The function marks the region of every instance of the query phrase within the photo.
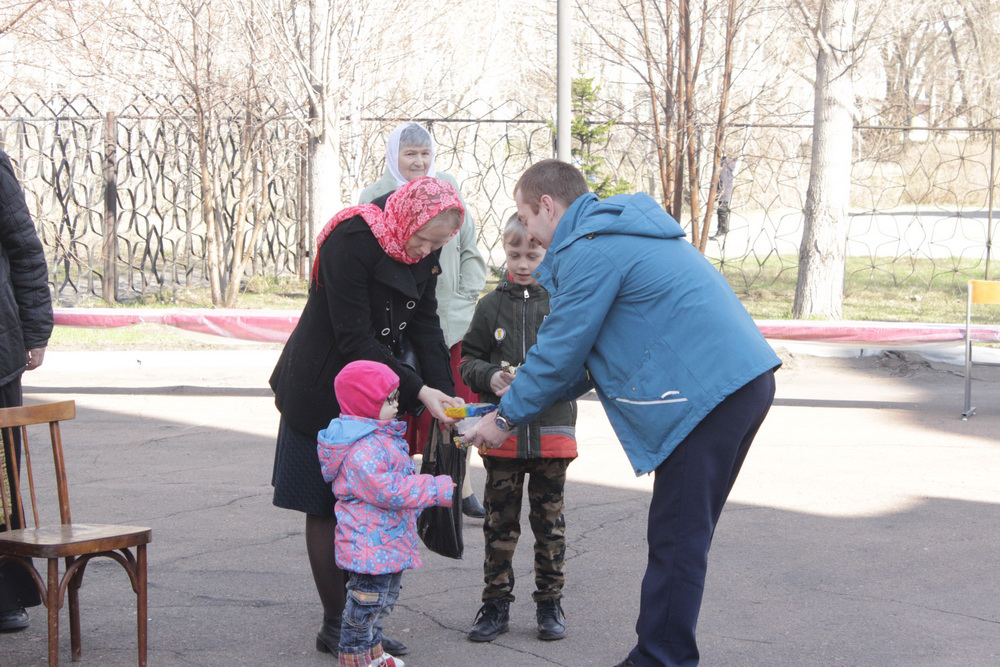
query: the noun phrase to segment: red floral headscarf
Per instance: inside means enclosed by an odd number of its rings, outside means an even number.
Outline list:
[[[319,248],[337,225],[350,218],[360,215],[369,226],[384,251],[394,260],[407,264],[415,264],[420,259],[410,257],[405,250],[405,244],[415,233],[440,213],[448,209],[457,209],[461,226],[465,211],[457,192],[454,187],[445,181],[426,176],[409,181],[390,195],[384,211],[374,204],[366,204],[347,208],[336,214],[327,224],[317,237],[317,252],[313,268],[313,280],[318,277]],[[457,234],[457,227],[450,236]]]

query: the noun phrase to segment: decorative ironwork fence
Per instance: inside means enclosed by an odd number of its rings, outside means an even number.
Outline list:
[[[33,97],[0,99],[0,144],[15,160],[49,258],[54,292],[61,303],[107,295],[123,301],[207,284],[207,238],[199,144],[191,109],[185,100],[146,100],[110,114],[83,98],[49,100]],[[976,128],[893,128],[870,126],[855,128],[851,218],[847,240],[853,271],[903,284],[913,280],[958,282],[988,275],[998,215],[994,210],[998,181],[997,130]],[[411,118],[432,127],[437,147],[437,169],[455,174],[478,227],[480,247],[494,265],[502,264],[499,229],[513,209],[511,189],[528,164],[553,154],[553,136],[548,122],[509,105],[476,113],[387,113],[381,118],[349,117],[342,122],[342,201],[354,204],[361,188],[379,178],[383,169],[385,139],[396,124]],[[767,288],[776,276],[795,271],[808,181],[811,127],[798,125],[750,125],[731,128],[726,152],[739,157],[728,233],[711,241],[705,253],[726,271],[737,290]],[[307,181],[304,132],[287,112],[271,107],[258,114],[266,147],[256,159],[251,216],[264,224],[245,275],[297,275],[308,263],[309,237],[305,220]],[[219,175],[212,195],[219,246],[225,254],[235,252],[234,228],[243,187],[235,175],[243,165],[238,143],[246,122],[241,108],[215,117],[204,154]],[[659,198],[655,151],[647,126],[635,119],[620,118],[603,146],[593,148],[611,175]],[[924,260],[934,267],[915,278],[914,263]]]

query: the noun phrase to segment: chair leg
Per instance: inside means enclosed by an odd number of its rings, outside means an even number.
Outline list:
[[[82,569],[73,574],[68,584],[68,600],[70,627],[72,660],[75,661],[82,659],[82,650],[78,594],[82,579],[83,570]],[[66,557],[66,566],[68,571],[75,559],[73,557]]]
[[[47,599],[46,603],[48,615],[48,661],[49,667],[58,667],[59,657],[58,649],[59,639],[58,623],[59,619],[59,562],[59,558],[48,558],[47,563],[47,578],[48,582],[46,594]]]
[[[137,600],[138,663],[140,667],[146,667],[147,663],[147,572],[146,545],[137,545],[137,557],[136,566],[138,583]]]

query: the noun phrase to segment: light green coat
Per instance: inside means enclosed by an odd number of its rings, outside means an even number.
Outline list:
[[[442,273],[438,278],[436,293],[438,304],[438,313],[446,344],[450,348],[461,341],[470,325],[479,295],[485,285],[486,275],[486,264],[478,249],[476,227],[466,206],[465,218],[459,232],[441,249],[440,258]],[[359,198],[359,204],[369,203],[381,196],[398,188],[394,178],[387,169],[381,179],[363,190]],[[451,184],[458,191],[458,185],[454,177],[447,173],[438,171],[434,176]]]

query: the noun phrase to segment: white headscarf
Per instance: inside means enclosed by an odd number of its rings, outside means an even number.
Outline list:
[[[386,167],[395,179],[397,187],[401,186],[408,182],[399,171],[398,161],[401,135],[405,129],[411,126],[416,127],[426,139],[426,143],[418,144],[422,147],[430,146],[430,164],[426,176],[433,177],[437,174],[434,163],[436,153],[433,140],[429,132],[419,124],[411,122],[407,122],[396,127],[389,136],[386,149]]]

